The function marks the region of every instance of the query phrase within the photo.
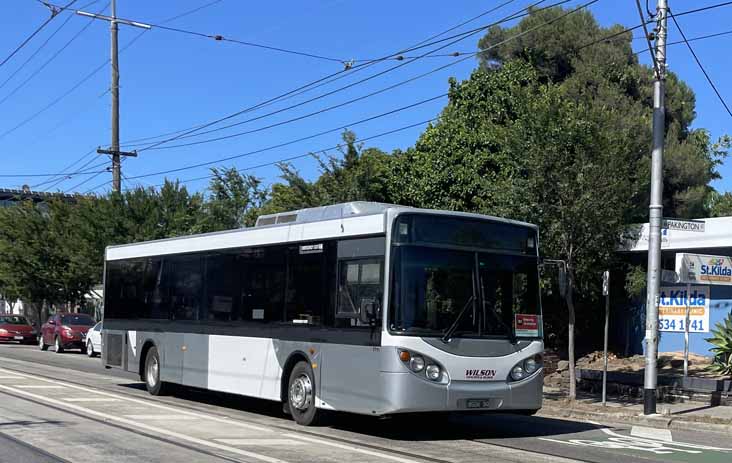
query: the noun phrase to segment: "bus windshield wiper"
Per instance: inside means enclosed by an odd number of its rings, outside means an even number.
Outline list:
[[[471,304],[475,297],[473,294],[467,301],[463,308],[461,310],[452,324],[445,332],[441,340],[445,343],[449,342],[453,334],[459,325],[459,323],[462,319],[468,308]]]
[[[502,327],[506,329],[509,339],[512,344],[516,344],[517,340],[516,335],[512,327],[507,324],[500,316],[496,311],[494,306],[490,306],[490,309],[496,320]],[[484,306],[488,305],[485,301]]]

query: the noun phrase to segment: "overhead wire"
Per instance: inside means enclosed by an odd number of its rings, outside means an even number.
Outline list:
[[[704,40],[723,36],[732,34],[732,30],[715,33],[702,35],[688,38],[688,42],[692,42]],[[676,41],[667,42],[666,45],[667,47],[672,46],[686,44],[685,40],[678,40]],[[649,51],[645,48],[637,50],[633,51],[634,54],[640,54]]]
[[[0,100],[0,105],[1,105],[14,95],[21,89],[24,87],[44,69],[64,51],[77,39],[93,24],[94,20],[89,20],[86,25],[74,34],[68,41],[40,66],[34,71],[28,75],[26,79],[16,86],[13,90]],[[108,3],[100,12],[104,11],[109,5]],[[64,24],[70,20],[73,16],[69,16]]]
[[[661,75],[661,70],[658,65],[651,41],[650,34],[647,28],[646,20],[643,14],[642,8],[640,0],[636,0],[637,8],[641,22],[644,32],[646,41],[648,48],[653,64],[653,66],[657,75]],[[648,7],[648,3],[646,1],[646,8]]]
[[[141,23],[150,26],[154,29],[160,29],[214,40],[214,41],[234,43],[240,45],[295,55],[344,64],[347,60],[287,48],[279,47],[248,41],[226,37],[220,34],[209,34],[178,27],[166,26],[162,23],[154,23],[146,21],[134,20],[120,17],[116,17],[120,22]],[[58,8],[64,8],[57,5],[52,5]]]
[[[448,95],[444,93],[420,101],[385,112],[345,124],[341,124],[336,127],[285,142],[280,143],[259,149],[240,154],[219,158],[215,160],[202,162],[182,167],[164,170],[131,177],[133,179],[150,177],[183,171],[208,166],[265,152],[302,142],[308,140],[324,135],[336,132],[358,125],[388,116],[443,98]]]
[[[223,0],[214,0],[197,7],[187,11],[183,12],[172,17],[166,19],[160,22],[161,24],[165,24],[195,13],[202,10],[212,6],[221,2]]]
[[[257,169],[263,167],[275,165],[285,162],[289,162],[298,159],[306,157],[313,156],[313,152],[322,152],[337,149],[341,145],[336,145],[331,147],[320,149],[302,154],[257,165],[239,169],[236,170],[240,172]],[[389,135],[423,125],[437,120],[437,118],[433,118],[394,129],[374,135],[368,137],[358,138],[353,141],[357,142],[364,142]],[[179,180],[181,184],[207,179],[212,177],[212,175],[207,175],[201,177]],[[100,188],[111,182],[106,182],[83,192],[87,194]],[[132,176],[127,179],[134,180],[142,176]],[[158,187],[165,184],[154,185]]]
[[[578,47],[575,51],[579,51],[594,45],[605,42],[629,32],[642,28],[644,24],[639,24],[635,26],[626,28],[620,31],[588,42]],[[732,1],[728,1],[680,12],[675,15],[678,17],[698,13],[718,8],[732,5]],[[656,20],[649,20],[644,22],[647,24],[653,23]]]
[[[611,38],[642,27],[642,24],[631,28],[628,28],[618,33],[614,33],[609,36],[604,37],[584,45],[580,48],[585,48],[592,45],[602,42],[606,41]],[[708,10],[713,8],[717,8],[731,4],[732,2],[724,2],[718,4],[690,10],[677,14],[677,16],[685,15],[699,12]],[[481,52],[485,50],[481,50],[475,53],[476,54]],[[715,36],[718,34],[711,34],[711,36]],[[100,185],[100,187],[108,183],[107,181],[105,184]],[[209,177],[201,177],[204,178],[211,178]],[[718,35],[724,34],[723,32]]]
[[[331,129],[327,131],[281,144],[269,147],[256,151],[205,162],[195,164],[177,168],[129,177],[132,179],[143,178],[168,174],[207,166],[258,153],[267,150],[275,149],[307,139],[347,127],[351,126],[364,121],[357,121],[357,122],[345,125],[335,129]],[[497,47],[510,40],[514,40],[522,36],[530,33],[539,28],[544,27],[562,19],[568,15],[587,7],[599,1],[600,0],[591,0],[574,9],[570,10],[559,16],[527,30],[523,31],[493,45],[491,47]],[[406,108],[406,107],[369,118],[370,120],[387,115]],[[432,98],[433,99],[444,97],[445,95]],[[423,104],[427,100],[414,104]]]
[[[455,26],[447,30],[434,35],[411,46],[366,63],[356,64],[351,68],[340,70],[259,103],[215,120],[179,130],[157,135],[123,141],[122,146],[135,146],[135,143],[173,135],[181,135],[162,142],[172,141],[189,134],[241,115],[276,103],[281,102],[323,86],[329,84],[396,56],[399,61],[404,59],[399,57],[408,52],[453,39],[457,37],[475,32],[476,28],[441,40],[430,41],[455,29]],[[520,17],[519,13],[528,8],[542,4],[547,0],[540,0],[518,11],[511,19],[516,19]],[[481,16],[494,12],[510,2],[506,2],[481,13]],[[570,0],[563,0],[545,8],[548,8],[566,3]]]
[[[48,188],[53,188],[68,180],[73,177],[73,174],[67,174],[68,170],[75,166],[82,161],[96,152],[96,148],[94,148],[63,169],[61,177],[55,176],[33,187],[52,183]],[[181,13],[172,17],[163,20],[160,24],[165,24],[197,12],[221,2],[223,0],[214,0],[193,9]],[[142,31],[128,43],[120,49],[120,55],[135,43],[148,29]],[[65,118],[61,124],[56,125],[52,131],[56,129],[74,117],[69,118]],[[92,159],[82,166],[79,170],[89,165],[94,160]],[[80,8],[84,8],[100,0],[96,0]],[[99,98],[110,91],[107,89]],[[109,63],[109,59],[105,63]]]
[[[31,61],[42,51],[45,47],[70,21],[73,17],[73,14],[69,14],[63,23],[50,34],[40,46],[36,48],[34,52],[13,72],[0,84],[0,89],[4,87],[10,81]],[[100,0],[96,0],[90,4],[98,2]]]
[[[708,83],[711,87],[719,100],[728,114],[732,117],[732,112],[729,107],[724,98],[723,98],[716,85],[705,68],[686,36],[675,16],[669,8],[669,14],[677,28],[699,68],[704,75]]]
[[[70,88],[68,90],[57,97],[45,106],[13,127],[0,134],[0,139],[2,139],[30,122],[57,104],[93,77],[100,71],[105,68],[109,61],[108,59],[77,82]],[[128,43],[125,47],[126,48],[130,46],[140,38],[147,31],[142,31]],[[124,50],[120,50],[121,53]]]
[[[19,45],[5,58],[0,62],[0,68],[4,65],[23,48],[39,33],[58,15],[59,11],[57,8],[53,7],[48,4],[43,4],[50,9],[52,15],[37,28]],[[72,0],[66,6],[61,8],[65,9],[68,8],[78,0]]]
[[[493,23],[433,42],[412,47],[408,51],[424,48],[437,43],[454,40],[446,45],[441,46],[413,59],[400,64],[396,65],[360,80],[338,88],[305,101],[255,118],[221,127],[197,134],[201,135],[223,130],[285,111],[318,100],[394,71],[400,68],[410,64],[426,55],[438,51],[495,25],[525,16],[519,13],[545,1],[541,0],[506,17]],[[149,150],[178,139],[185,138],[194,133],[238,116],[261,108],[265,105],[291,95],[296,92],[311,86],[335,75],[331,75],[305,85],[301,87],[258,104],[241,110],[196,127],[184,133],[141,147],[138,151]],[[373,64],[388,57],[400,54],[405,51],[400,51],[359,66],[360,69]],[[558,3],[566,3],[567,0]]]

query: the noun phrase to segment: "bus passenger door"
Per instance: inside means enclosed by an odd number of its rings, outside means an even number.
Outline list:
[[[381,368],[381,350],[380,345],[381,323],[380,304],[383,292],[383,258],[377,257],[342,259],[338,262],[337,291],[337,303],[334,321],[334,339],[329,343],[323,345],[322,394],[322,406],[339,410],[369,413],[383,409],[384,394],[379,379]]]

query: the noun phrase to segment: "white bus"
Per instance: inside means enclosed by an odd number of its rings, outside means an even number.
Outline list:
[[[534,225],[481,215],[411,208],[378,203],[355,202],[259,217],[255,227],[106,248],[105,268],[104,365],[139,373],[151,394],[161,394],[170,383],[279,401],[299,424],[312,424],[323,410],[337,410],[377,416],[409,412],[438,411],[512,411],[531,414],[542,405],[542,331],[538,268],[538,231]]]

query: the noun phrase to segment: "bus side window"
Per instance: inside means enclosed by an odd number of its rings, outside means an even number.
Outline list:
[[[286,277],[285,272],[287,246],[271,246],[270,247],[250,248],[242,249],[237,257],[237,266],[240,274],[239,299],[239,319],[261,323],[283,321],[283,309]]]
[[[203,316],[206,320],[225,321],[235,320],[238,316],[235,308],[236,296],[239,277],[235,256],[231,254],[210,253],[205,259],[205,281],[204,290],[205,294],[204,301]]]
[[[175,320],[198,320],[202,299],[203,282],[202,255],[181,255],[179,256],[172,256],[169,261],[171,270],[170,273],[170,288],[171,292],[170,305],[170,310],[171,318]]]
[[[336,315],[336,319],[348,319],[337,323],[342,326],[345,321],[347,326],[368,326],[376,319],[380,318],[379,308],[381,303],[383,280],[382,272],[383,266],[383,259],[359,259],[357,260],[342,260],[339,265],[338,290],[338,301]]]
[[[291,248],[288,257],[288,267],[287,289],[285,303],[285,322],[307,325],[321,325],[324,307],[327,302],[326,291],[327,286],[324,242],[313,245],[304,245]]]

